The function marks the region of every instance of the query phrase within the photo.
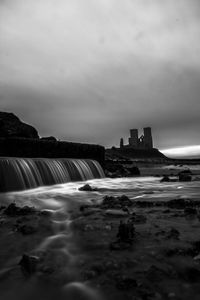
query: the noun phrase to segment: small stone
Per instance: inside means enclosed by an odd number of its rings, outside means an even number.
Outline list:
[[[92,188],[89,184],[85,184],[85,185],[79,188],[78,190],[81,191],[97,191],[97,188]]]
[[[29,276],[36,272],[37,267],[39,260],[40,259],[36,256],[31,256],[24,254],[23,254],[22,258],[19,263],[20,266],[22,271],[25,276]]]

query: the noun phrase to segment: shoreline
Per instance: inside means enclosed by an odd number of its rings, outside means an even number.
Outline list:
[[[194,204],[195,201],[175,201],[169,205],[163,205],[161,198],[159,206],[148,199],[148,206],[145,200],[132,202],[127,212],[123,204],[116,209],[117,198],[113,197],[111,207],[104,207],[100,204],[81,205],[72,201],[68,205],[67,215],[61,214],[57,217],[38,211],[28,216],[6,216],[1,208],[1,221],[3,216],[5,220],[0,229],[1,248],[1,257],[11,261],[12,268],[3,273],[1,267],[1,293],[9,289],[14,283],[14,289],[19,290],[19,286],[24,289],[30,285],[36,295],[36,286],[40,294],[37,297],[45,294],[44,287],[48,287],[52,293],[49,297],[56,293],[58,299],[63,297],[63,286],[78,283],[82,285],[71,290],[65,290],[64,294],[73,295],[73,300],[80,296],[80,290],[87,295],[93,293],[93,299],[133,299],[187,299],[192,296],[195,300],[200,292],[198,284],[200,277],[200,267],[198,255],[200,251],[200,245],[199,232],[200,226],[198,210],[200,205],[199,201]],[[116,243],[120,220],[126,222],[131,218],[135,229],[135,233],[131,245],[123,243],[116,249],[111,248],[112,243]],[[35,271],[26,278],[23,273],[21,268],[18,264],[25,251],[29,255],[39,257],[40,261]],[[35,225],[39,230],[25,235],[18,230],[13,230],[15,224],[20,224],[19,219],[23,218],[21,225]],[[2,252],[2,248],[7,252],[7,256]],[[85,286],[86,292],[82,291]],[[63,252],[64,247],[67,251]]]

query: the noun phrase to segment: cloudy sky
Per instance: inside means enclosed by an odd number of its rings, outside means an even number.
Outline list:
[[[37,128],[41,136],[53,135],[60,139],[83,142],[98,143],[105,146],[118,145],[120,137],[128,138],[130,128],[152,127],[155,147],[162,149],[187,146],[200,146],[200,0],[194,0],[37,0],[0,0],[0,110],[11,111],[18,115],[21,119]]]

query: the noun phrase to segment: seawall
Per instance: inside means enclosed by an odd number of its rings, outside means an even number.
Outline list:
[[[4,138],[0,137],[0,156],[7,157],[17,157],[36,158],[40,157],[47,158],[71,158],[92,159],[96,160],[100,163],[102,167],[104,167],[105,151],[104,147],[99,145],[87,144],[77,143],[62,141],[52,141],[37,139],[15,138]]]

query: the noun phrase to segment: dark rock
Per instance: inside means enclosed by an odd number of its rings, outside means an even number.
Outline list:
[[[117,240],[110,245],[111,250],[122,250],[127,249],[132,245],[134,237],[135,237],[135,229],[132,221],[130,219],[126,222],[125,222],[121,220],[118,228],[117,239]]]
[[[166,238],[168,239],[172,238],[173,239],[179,239],[180,234],[178,230],[174,228],[171,228],[171,229],[167,234]]]
[[[109,196],[105,196],[103,199],[103,203],[102,201],[101,207],[105,209],[113,209],[111,208],[118,209],[132,206],[133,204],[133,203],[127,196],[123,195],[119,197]]]
[[[192,172],[189,170],[186,170],[182,171],[178,173],[179,181],[185,182],[186,181],[191,181],[192,179]]]
[[[131,176],[135,175],[133,176],[139,176],[140,175],[140,171],[138,167],[134,166],[135,167],[127,168],[127,169],[129,172]]]
[[[9,216],[26,215],[34,214],[36,211],[34,207],[25,206],[21,208],[15,205],[17,204],[14,203],[12,203],[8,205],[8,207],[4,210],[4,214],[8,215]]]
[[[34,226],[25,224],[23,225],[17,226],[17,231],[23,234],[23,235],[27,235],[34,234],[36,231],[37,233],[38,228]]]
[[[109,177],[113,178],[124,177],[138,176],[140,175],[140,171],[138,167],[135,166],[131,167],[126,167],[122,162],[116,161],[118,162],[112,161],[110,161],[106,163],[105,172],[106,176]]]
[[[20,215],[28,215],[36,213],[36,209],[34,207],[24,206],[21,208],[19,208],[18,213]]]
[[[22,257],[22,258],[19,263],[20,266],[22,271],[25,276],[30,276],[36,272],[38,263],[39,263],[39,258],[35,256],[31,256],[24,254]]]
[[[31,138],[35,139],[39,139],[39,136],[37,130],[33,127],[29,125],[24,123],[16,116],[12,113],[2,112],[0,112],[0,137],[5,137],[7,138],[12,137]]]
[[[4,215],[5,214],[9,216],[16,216],[18,214],[19,208],[20,207],[17,207],[15,203],[12,203],[9,205],[8,206],[4,211]]]
[[[92,188],[89,184],[85,184],[85,185],[79,188],[78,190],[81,191],[97,191],[97,188]]]
[[[39,215],[46,217],[48,217],[52,215],[52,212],[48,210],[43,210],[39,212]]]
[[[168,175],[164,175],[162,179],[161,178],[160,182],[169,182],[170,180],[169,176]]]

